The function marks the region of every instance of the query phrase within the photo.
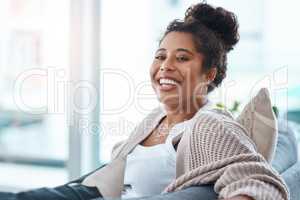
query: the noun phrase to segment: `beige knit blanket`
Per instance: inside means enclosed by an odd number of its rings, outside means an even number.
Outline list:
[[[189,139],[185,153],[185,159],[184,174],[180,176],[175,180],[170,183],[164,192],[168,192],[177,191],[190,186],[214,183],[214,191],[219,194],[219,198],[229,198],[238,195],[243,194],[251,196],[256,200],[289,200],[289,195],[288,190],[283,180],[276,170],[273,169],[263,156],[257,153],[254,143],[248,137],[244,128],[230,117],[225,115],[220,115],[212,111],[205,111],[195,118],[190,132]]]

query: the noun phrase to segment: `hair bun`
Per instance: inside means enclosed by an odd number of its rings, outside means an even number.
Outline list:
[[[234,45],[239,41],[238,24],[237,18],[235,14],[220,7],[215,8],[205,3],[199,3],[188,8],[186,12],[184,21],[190,23],[200,23],[212,31],[222,40],[225,47],[226,51],[232,50]]]

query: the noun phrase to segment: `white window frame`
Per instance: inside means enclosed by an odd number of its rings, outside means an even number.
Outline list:
[[[81,175],[99,167],[100,163],[99,161],[100,149],[99,132],[95,133],[83,132],[84,126],[79,122],[86,119],[88,123],[99,124],[99,90],[100,62],[99,58],[100,54],[100,0],[70,0],[70,76],[71,86],[83,80],[87,81],[93,85],[97,91],[97,96],[91,96],[91,98],[96,98],[97,103],[92,111],[86,114],[76,112],[75,106],[71,104],[68,113],[71,121],[75,123],[69,123],[69,158],[68,163],[69,179],[76,179]],[[87,98],[83,92],[81,91],[75,93],[80,98],[77,98],[76,105],[77,107],[84,106]],[[71,91],[70,98],[74,97]]]

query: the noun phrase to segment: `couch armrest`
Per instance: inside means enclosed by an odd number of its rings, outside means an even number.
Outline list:
[[[214,191],[213,189],[213,185],[205,185],[201,186],[194,186],[184,189],[180,191],[168,193],[158,195],[150,196],[152,197],[137,198],[135,199],[144,200],[186,200],[184,199],[193,200],[215,200],[217,199],[217,195]]]

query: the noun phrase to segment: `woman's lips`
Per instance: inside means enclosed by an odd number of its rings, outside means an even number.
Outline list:
[[[176,89],[177,86],[172,84],[158,84],[158,86],[159,90],[163,91],[167,91],[165,92],[170,91],[172,91],[170,90]]]
[[[161,91],[163,91],[167,92],[175,89],[179,86],[179,82],[176,81],[176,80],[168,78],[161,78],[157,80],[158,89]]]

